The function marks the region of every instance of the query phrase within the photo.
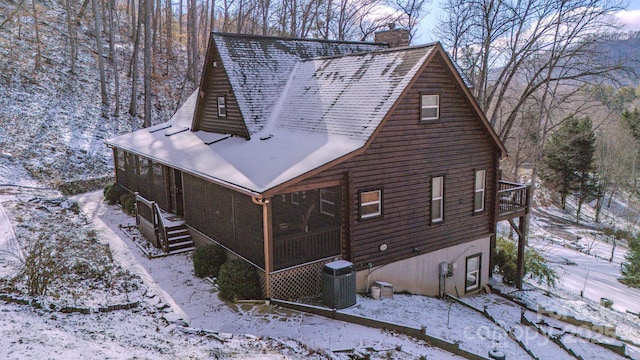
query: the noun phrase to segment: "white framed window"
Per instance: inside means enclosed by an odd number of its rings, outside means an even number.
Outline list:
[[[300,203],[300,192],[294,192],[292,193],[291,194],[291,204],[295,205],[299,205]]]
[[[465,283],[465,292],[468,292],[476,290],[480,288],[480,278],[481,258],[481,254],[476,254],[466,258]]]
[[[421,120],[435,120],[439,119],[439,95],[421,95]]]
[[[360,192],[360,219],[366,219],[376,217],[382,214],[382,190],[373,190],[371,191],[364,191]]]
[[[226,99],[224,96],[220,96],[217,98],[218,112],[218,116],[221,117],[226,117]]]
[[[438,177],[433,177],[431,185],[432,185],[431,208],[431,222],[435,223],[443,221],[443,207],[444,195],[443,197],[444,189],[444,179],[443,175]]]
[[[484,211],[485,207],[486,170],[479,170],[475,172],[474,198],[474,212],[480,212]]]
[[[320,189],[320,213],[328,216],[335,217],[336,211],[336,191],[328,188],[323,188],[325,189]]]

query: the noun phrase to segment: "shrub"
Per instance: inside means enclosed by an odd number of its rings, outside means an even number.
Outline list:
[[[226,261],[222,266],[218,278],[218,286],[220,290],[220,297],[227,300],[248,299],[256,299],[261,297],[261,290],[258,275],[254,267],[243,260],[234,260]]]
[[[224,248],[216,244],[212,244],[196,248],[193,253],[193,259],[195,275],[199,277],[218,277],[221,267],[227,260],[226,252]]]
[[[121,196],[119,202],[121,205],[124,212],[130,215],[134,215],[135,213],[135,195],[130,193],[126,193],[122,195]]]
[[[633,237],[629,239],[629,248],[625,257],[625,261],[622,265],[621,272],[623,277],[619,280],[625,284],[632,287],[640,288],[640,238],[637,237],[633,238]]]
[[[517,247],[515,242],[502,238],[498,238],[496,244],[495,264],[498,266],[503,277],[503,282],[510,285],[515,283],[517,276]],[[525,248],[525,254],[524,275],[546,284],[554,288],[558,278],[558,276],[555,270],[549,266],[543,256],[537,250],[530,248]]]
[[[106,201],[111,205],[113,205],[120,201],[121,196],[127,193],[129,193],[123,188],[117,184],[110,184],[105,187],[103,193],[104,196]]]

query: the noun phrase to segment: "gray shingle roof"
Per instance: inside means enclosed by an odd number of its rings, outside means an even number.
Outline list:
[[[196,106],[197,90],[170,120],[171,128],[153,131],[167,125],[162,124],[150,129],[144,129],[109,140],[109,144],[194,174],[252,194],[261,194],[267,191],[362,148],[434,49],[434,45],[381,50],[376,44],[350,44],[257,37],[253,42],[242,37],[213,34],[240,108],[252,135],[250,140],[201,131],[185,131],[168,136],[172,131],[190,126]],[[360,45],[366,52],[326,57],[315,56],[356,51]]]
[[[434,46],[425,46],[397,50],[395,49],[328,58],[315,59],[304,61],[295,69],[281,109],[274,109],[277,127],[308,132],[330,133],[366,142],[378,125],[429,55]]]
[[[214,41],[223,62],[249,132],[253,134],[261,130],[272,111],[275,104],[289,78],[294,66],[302,60],[325,56],[332,56],[357,52],[365,52],[387,48],[381,44],[326,41],[321,40],[287,39],[271,37],[231,34],[211,33]]]

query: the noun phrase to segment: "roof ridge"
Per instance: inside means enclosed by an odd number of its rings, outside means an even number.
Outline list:
[[[368,54],[375,53],[390,53],[394,52],[411,50],[415,50],[423,48],[431,48],[437,46],[440,42],[433,42],[431,43],[417,45],[400,47],[388,48],[384,48],[368,51],[349,53],[339,55],[325,56],[313,57],[315,58],[301,59],[302,63],[303,62],[314,60],[326,60],[342,58],[353,56],[364,56]]]
[[[370,45],[377,45],[382,46],[387,45],[386,43],[378,42],[352,41],[340,40],[318,39],[307,38],[291,37],[278,36],[264,35],[246,34],[234,33],[211,31],[211,34],[216,35],[227,37],[246,38],[250,38],[271,39],[275,40],[298,41],[304,41],[325,43],[332,44],[347,44]]]

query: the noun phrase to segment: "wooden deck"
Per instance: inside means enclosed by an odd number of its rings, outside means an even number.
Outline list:
[[[531,201],[528,185],[516,183],[500,180],[497,194],[498,208],[498,221],[508,220],[514,218],[526,216],[529,211]]]

